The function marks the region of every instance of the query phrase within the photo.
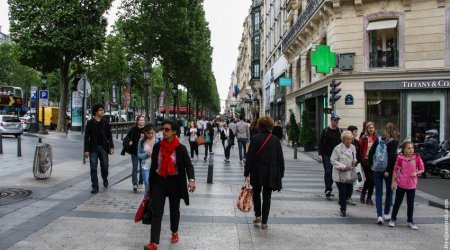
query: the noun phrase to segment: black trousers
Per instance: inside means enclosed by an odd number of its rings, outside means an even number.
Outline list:
[[[374,183],[373,176],[373,172],[369,166],[363,166],[363,169],[366,179],[364,183],[361,195],[365,196],[367,191],[367,197],[369,200],[372,196],[374,189]]]
[[[396,220],[397,219],[397,215],[402,202],[405,194],[406,192],[407,204],[407,222],[413,222],[414,201],[415,195],[415,189],[403,189],[399,187],[397,187],[396,191],[395,202],[393,207],[392,216],[392,220]]]
[[[151,194],[152,196],[152,201],[151,205],[152,209],[151,238],[151,242],[154,243],[159,244],[160,239],[162,216],[163,218],[166,197],[169,197],[170,215],[170,228],[173,234],[178,231],[180,216],[180,201],[181,197],[179,176],[168,176],[165,178],[160,177],[157,173],[156,176],[154,180],[156,182],[152,186]]]
[[[204,144],[205,148],[205,157],[203,158],[207,159],[208,157],[208,150],[211,154],[212,150],[212,146],[213,142],[209,142]]]
[[[272,189],[267,187],[263,187],[259,186],[260,187],[253,187],[253,201],[254,205],[255,217],[259,217],[262,216],[262,224],[267,224],[269,212],[270,211],[271,199]],[[263,193],[262,212],[261,210],[261,189]]]
[[[323,154],[325,155],[322,155],[322,161],[324,169],[324,175],[325,189],[325,193],[328,191],[332,192],[332,188],[333,182],[332,175],[333,167],[331,163],[330,158],[332,156],[327,155]]]
[[[225,159],[229,159],[230,157],[230,152],[232,145],[230,144],[228,144],[227,147],[224,147],[224,149]],[[226,146],[225,145],[224,143],[223,146]]]
[[[191,158],[194,158],[194,152],[198,157],[198,146],[196,142],[193,142],[189,141],[190,148]]]
[[[336,182],[337,187],[339,192],[339,200],[340,210],[345,212],[346,211],[347,203],[348,202],[346,202],[350,194],[350,197],[353,189],[353,184],[351,183],[346,183]]]

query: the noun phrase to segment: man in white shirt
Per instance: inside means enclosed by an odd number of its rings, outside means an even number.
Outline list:
[[[197,125],[197,129],[199,134],[203,134],[203,118],[199,118],[201,119],[197,120],[197,124],[195,125]]]
[[[239,121],[236,125],[236,136],[238,144],[239,153],[240,163],[244,164],[246,157],[246,145],[250,138],[249,124],[244,121],[244,117],[242,116],[241,116]]]

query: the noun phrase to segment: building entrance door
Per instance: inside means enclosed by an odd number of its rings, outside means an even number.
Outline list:
[[[439,140],[442,141],[444,137],[444,115],[445,95],[440,93],[435,92],[431,93],[427,92],[428,93],[416,93],[408,94],[408,104],[407,127],[407,137],[409,137],[415,142],[423,142],[427,130],[435,129],[439,134]]]

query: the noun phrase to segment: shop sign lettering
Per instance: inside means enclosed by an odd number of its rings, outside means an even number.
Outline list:
[[[450,80],[433,80],[431,81],[404,81],[402,82],[403,86],[403,88],[408,89],[427,88],[450,88]]]

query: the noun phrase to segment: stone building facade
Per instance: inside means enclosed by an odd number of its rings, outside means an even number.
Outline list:
[[[441,140],[450,137],[450,0],[375,0],[371,1],[351,0],[287,0],[283,6],[286,13],[287,32],[283,35],[282,52],[287,61],[287,76],[293,79],[291,87],[285,87],[286,114],[294,113],[297,118],[305,110],[318,137],[321,131],[329,124],[329,92],[332,79],[341,80],[341,98],[336,103],[336,112],[341,118],[340,126],[345,128],[349,125],[357,125],[361,131],[363,121],[368,120],[376,122],[378,132],[382,132],[386,123],[391,122],[397,126],[400,139],[411,138],[423,139],[425,132],[431,129],[437,130]],[[328,45],[332,52],[337,53],[338,65],[328,73],[318,73],[315,67],[311,65],[311,55],[318,45]]]

